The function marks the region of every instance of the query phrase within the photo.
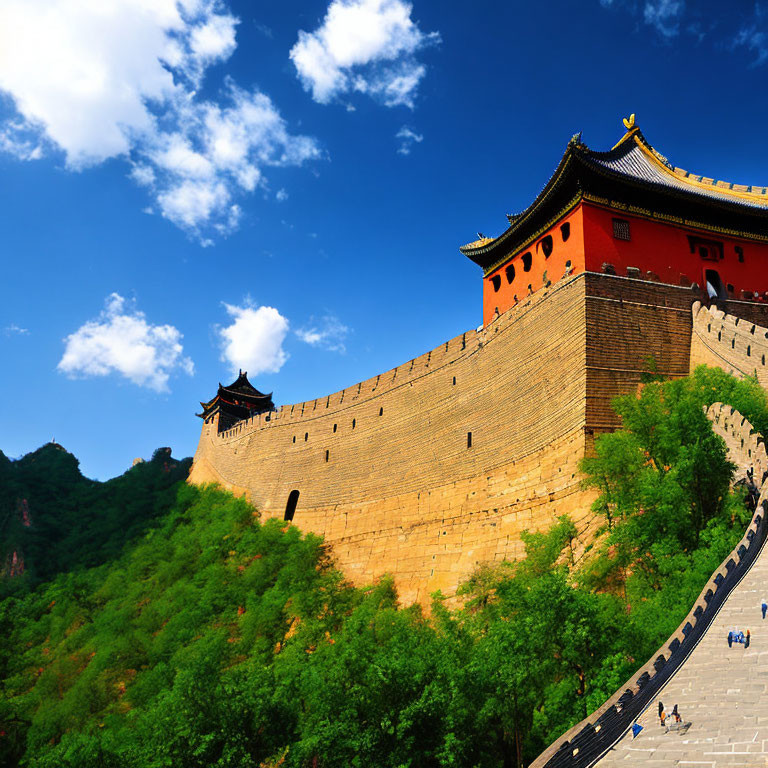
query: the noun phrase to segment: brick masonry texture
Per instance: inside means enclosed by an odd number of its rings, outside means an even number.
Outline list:
[[[749,312],[748,319],[728,314],[716,308],[709,308],[702,306],[697,302],[693,308],[693,332],[691,348],[691,367],[701,364],[716,366],[736,375],[756,375],[763,388],[768,386],[768,332],[765,327],[754,324],[760,319]],[[763,319],[763,326],[768,326],[768,321]]]
[[[215,422],[204,425],[189,481],[214,483],[247,496],[266,517],[283,517],[290,491],[301,492],[293,523],[326,539],[341,570],[356,583],[365,584],[385,573],[393,574],[403,602],[429,602],[429,595],[439,589],[449,597],[479,563],[522,556],[521,530],[546,528],[562,513],[572,516],[585,542],[590,532],[592,492],[581,489],[577,466],[596,434],[619,426],[609,403],[615,395],[635,391],[653,359],[656,372],[672,376],[687,375],[691,356],[691,305],[695,297],[690,289],[617,276],[583,273],[542,289],[479,330],[461,335],[395,369],[316,400],[281,407],[277,413],[255,417],[219,435]]]

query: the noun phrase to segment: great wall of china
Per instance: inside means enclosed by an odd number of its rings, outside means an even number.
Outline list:
[[[324,534],[342,568],[364,581],[384,572],[393,573],[405,600],[424,600],[435,587],[449,593],[480,561],[520,555],[519,530],[545,527],[566,511],[588,532],[590,494],[580,489],[576,464],[597,432],[617,426],[608,402],[617,391],[634,391],[642,379],[649,354],[663,375],[684,375],[702,362],[768,383],[768,330],[753,321],[767,315],[764,305],[733,303],[728,307],[743,317],[700,305],[688,290],[624,278],[586,273],[560,282],[478,331],[463,335],[397,369],[325,398],[282,408],[267,421],[262,416],[218,435],[213,422],[204,431],[192,474],[197,482],[213,479],[248,495],[269,515],[282,515],[282,501],[295,485],[318,507],[302,506],[298,526]],[[764,766],[768,752],[768,682],[757,671],[765,656],[759,606],[768,577],[768,557],[765,553],[768,457],[762,439],[738,412],[718,402],[707,413],[743,477],[749,468],[760,485],[760,504],[744,537],[712,576],[686,618],[652,658],[600,708],[553,743],[530,768],[610,768],[640,760],[650,768],[678,764]],[[660,696],[677,704],[691,724],[684,734],[659,728],[652,708]],[[752,626],[753,647],[725,655],[727,628]],[[478,439],[471,448],[447,445],[471,429]],[[339,472],[323,455],[326,449],[351,465]],[[494,430],[477,413],[489,410],[504,422]],[[483,434],[502,435],[507,428],[511,438],[482,446]],[[269,450],[276,438],[289,447],[284,456]],[[461,479],[451,475],[466,467],[465,451],[475,462]],[[632,740],[631,726],[638,721],[645,729],[640,740]],[[499,460],[494,471],[476,472],[480,463]],[[527,402],[527,414],[508,405]],[[535,375],[542,384],[536,392],[529,388]],[[556,333],[558,321],[571,332]],[[368,497],[355,501],[359,489]]]
[[[678,169],[648,143],[632,117],[624,121],[627,133],[609,152],[593,152],[574,135],[553,176],[525,212],[508,216],[509,227],[495,239],[481,235],[460,250],[483,270],[483,324],[390,371],[330,395],[273,410],[272,401],[243,378],[203,405],[203,427],[189,481],[214,482],[249,497],[264,516],[283,518],[324,537],[341,569],[356,583],[367,583],[385,573],[393,575],[402,601],[427,603],[437,589],[449,597],[479,563],[522,556],[521,530],[544,530],[560,515],[569,514],[585,544],[592,534],[591,493],[581,488],[578,465],[598,434],[620,426],[610,403],[616,395],[634,392],[649,373],[678,378],[702,363],[742,376],[754,375],[768,387],[767,188],[731,184]],[[761,678],[761,639],[768,636],[757,620],[768,568],[765,549],[768,485],[744,538],[713,576],[679,628],[645,666],[603,706],[556,741],[531,765],[535,768],[614,766],[641,761],[646,765],[768,765],[768,680]],[[741,415],[718,403],[708,413],[742,474],[751,467],[761,484],[768,465],[764,444]],[[686,736],[655,730],[652,706],[660,694],[678,704],[691,722]],[[754,648],[726,654],[725,627],[753,625]],[[635,722],[644,726],[643,737],[633,742],[627,735]]]
[[[688,373],[691,335],[691,290],[613,276],[584,273],[563,279],[531,297],[480,330],[465,333],[402,366],[339,392],[251,419],[219,434],[215,420],[204,425],[191,476],[193,482],[215,481],[236,492],[245,492],[265,516],[283,516],[291,491],[301,492],[294,522],[304,530],[323,535],[344,573],[361,583],[391,572],[405,602],[424,601],[438,588],[449,596],[479,562],[521,555],[520,530],[545,528],[561,514],[570,514],[582,531],[589,527],[591,494],[581,489],[577,465],[595,434],[618,426],[609,402],[614,395],[635,390],[652,356],[659,372],[673,377]]]
[[[763,440],[741,414],[723,403],[716,403],[707,411],[716,433],[723,437],[739,478],[752,470],[760,491],[758,507],[741,541],[716,570],[681,624],[644,666],[602,706],[555,741],[529,768],[611,768],[639,763],[650,768],[674,766],[739,766],[746,768],[765,766],[768,759],[768,681],[761,669],[767,657],[768,626],[762,621],[760,607],[768,577],[768,557],[764,545],[768,531],[768,482],[761,481],[768,468],[768,458]],[[659,700],[678,705],[685,724],[681,729],[660,727],[655,708]],[[729,650],[726,638],[730,627],[751,628],[751,647],[736,646]],[[636,722],[643,727],[639,738],[634,739],[631,728]]]
[[[360,584],[388,572],[394,576],[404,602],[425,601],[438,589],[451,596],[459,583],[481,562],[521,556],[520,530],[546,528],[561,514],[570,514],[581,531],[589,530],[591,494],[580,487],[577,465],[596,434],[618,426],[609,402],[615,395],[636,390],[653,357],[657,372],[669,376],[687,375],[690,365],[704,362],[743,372],[764,371],[763,355],[768,353],[768,338],[750,333],[753,323],[694,306],[690,289],[607,275],[585,273],[564,279],[510,310],[479,331],[469,331],[402,366],[338,392],[307,402],[284,406],[267,417],[261,414],[219,434],[215,421],[204,425],[190,478],[192,482],[217,482],[236,492],[245,493],[266,517],[282,517],[291,491],[300,491],[295,524],[324,537],[343,571]],[[768,315],[766,306],[734,302],[736,310],[747,316]],[[720,334],[706,331],[716,314]]]

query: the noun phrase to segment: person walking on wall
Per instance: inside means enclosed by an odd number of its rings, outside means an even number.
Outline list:
[[[748,629],[746,630],[745,641],[745,649],[749,647],[750,643],[750,637],[751,639],[750,630]]]
[[[733,632],[734,631],[730,630],[727,637],[728,644],[729,648],[731,648],[733,643]]]
[[[768,602],[766,602],[766,598],[763,598],[761,602],[762,619],[764,620],[766,616],[766,612],[768,611]]]
[[[658,717],[661,718],[664,708],[663,704],[661,700],[659,700],[658,705]]]
[[[678,710],[678,706],[679,705],[675,704],[672,711],[672,714],[674,718],[676,723],[680,723],[681,721],[681,717]]]

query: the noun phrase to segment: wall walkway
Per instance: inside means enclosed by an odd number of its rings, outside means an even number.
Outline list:
[[[768,598],[768,554],[764,546],[766,534],[765,507],[768,503],[768,482],[763,486],[757,511],[744,538],[714,574],[680,627],[641,670],[597,711],[562,736],[531,764],[531,768],[587,768],[592,765],[607,768],[638,764],[652,768],[675,766],[768,766],[768,622],[761,619],[760,604],[763,597]],[[759,484],[768,466],[765,446],[746,419],[731,408],[718,403],[708,409],[715,431],[722,435],[741,476],[751,467]],[[669,712],[675,703],[690,726],[682,731],[661,728],[657,716],[657,700],[662,699]],[[726,639],[731,627],[752,630],[749,650],[738,644],[729,650]],[[631,727],[636,721],[645,728],[636,739],[632,739]]]

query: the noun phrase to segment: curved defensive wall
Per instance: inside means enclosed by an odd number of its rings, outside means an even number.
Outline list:
[[[614,396],[636,390],[653,357],[657,372],[672,377],[689,373],[692,291],[687,288],[610,275],[583,273],[564,278],[531,296],[478,331],[468,331],[405,364],[336,393],[258,416],[220,434],[215,420],[204,425],[189,481],[214,482],[247,495],[265,516],[284,517],[289,499],[299,495],[292,521],[301,528],[324,536],[342,570],[356,583],[366,583],[384,573],[392,573],[404,602],[425,601],[438,588],[448,595],[481,562],[521,556],[521,530],[547,528],[559,515],[569,514],[582,532],[590,526],[592,494],[580,488],[577,466],[596,433],[616,428],[619,422],[609,403]]]
[[[739,315],[728,314],[714,307],[706,307],[697,302],[693,307],[693,331],[691,347],[691,369],[701,364],[720,367],[730,373],[740,376],[749,375],[756,376],[763,387],[768,387],[768,329],[757,324],[761,319],[764,325],[766,320],[753,310],[756,305],[745,303],[739,310]]]

